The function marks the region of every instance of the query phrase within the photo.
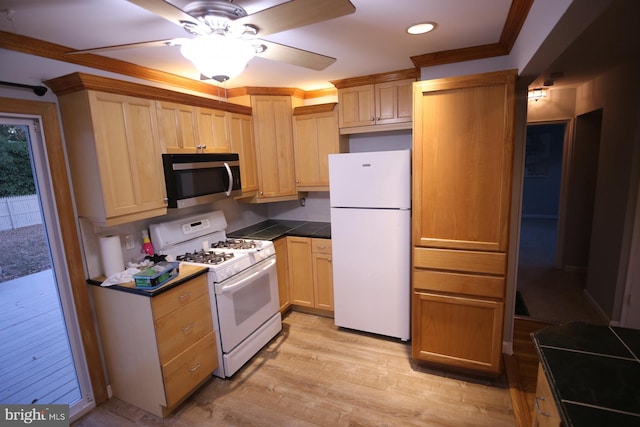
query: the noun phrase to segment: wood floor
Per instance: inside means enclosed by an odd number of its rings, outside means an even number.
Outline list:
[[[506,376],[492,381],[466,378],[413,365],[410,358],[410,344],[337,328],[329,318],[292,311],[283,321],[283,332],[230,379],[212,378],[170,417],[163,420],[113,398],[74,423],[75,427],[92,426],[265,426],[475,426],[516,426]]]
[[[0,404],[70,404],[80,399],[80,392],[59,299],[51,270],[46,270],[35,274],[0,283],[0,340],[3,349],[0,353]]]
[[[516,317],[514,321],[513,356],[505,356],[505,362],[516,421],[517,427],[530,427],[535,403],[535,394],[537,379],[538,359],[531,336],[531,333],[553,325],[550,323],[526,318]]]

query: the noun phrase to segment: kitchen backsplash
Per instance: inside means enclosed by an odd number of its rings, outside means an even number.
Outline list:
[[[80,218],[80,226],[87,277],[96,277],[103,274],[101,255],[99,247],[99,237],[109,235],[116,235],[120,236],[124,262],[135,261],[145,258],[142,252],[142,229],[148,229],[150,224],[161,222],[215,210],[222,210],[228,223],[226,232],[237,230],[270,218],[326,222],[330,222],[329,192],[311,192],[304,200],[303,207],[300,200],[265,204],[250,204],[238,202],[234,200],[225,200],[190,208],[179,209],[170,209],[166,216],[109,227],[102,227],[96,226],[87,219]],[[126,236],[132,236],[133,247],[129,250],[126,246]]]

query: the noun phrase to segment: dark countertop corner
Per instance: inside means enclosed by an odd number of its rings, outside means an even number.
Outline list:
[[[531,334],[545,375],[548,380],[564,425],[573,427],[614,425],[618,427],[640,426],[640,345],[640,330],[587,324],[582,322],[571,322],[560,325],[549,327]]]
[[[227,237],[234,238],[252,239],[261,240],[274,240],[281,237],[292,236],[319,238],[331,239],[331,227],[329,222],[302,221],[269,219],[247,227],[227,233]]]

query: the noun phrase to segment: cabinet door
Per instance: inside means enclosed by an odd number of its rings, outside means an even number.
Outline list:
[[[539,362],[538,369],[536,389],[534,404],[533,427],[560,427],[562,422],[547,379],[541,364]]]
[[[203,152],[214,153],[226,153],[230,152],[231,146],[227,132],[226,119],[226,113],[223,111],[210,109],[201,107],[197,107],[197,113],[200,147]]]
[[[417,82],[415,87],[414,102],[413,145],[414,149],[413,192],[414,217],[413,224],[413,244],[417,246],[493,251],[506,251],[508,243],[508,231],[511,193],[515,97],[514,96],[516,72],[511,71]]]
[[[408,122],[412,122],[412,98],[413,90],[412,85],[415,80],[411,79],[397,81],[375,84],[376,123],[377,124],[386,124]]]
[[[334,307],[333,300],[333,274],[331,248],[331,240],[327,239],[312,239],[312,263],[313,269],[314,291],[315,308],[333,311]]]
[[[338,90],[339,106],[339,128],[374,125],[375,118],[374,84],[361,86],[353,87]]]
[[[424,292],[413,292],[413,305],[412,355],[416,359],[478,372],[496,374],[500,372],[500,366],[502,342],[502,323],[504,306],[502,302],[457,296],[443,295]]]
[[[276,253],[278,285],[280,306],[280,313],[284,312],[290,305],[290,295],[288,257],[287,238],[283,237],[274,241],[274,245]]]
[[[116,217],[161,209],[166,209],[166,197],[161,156],[161,147],[158,142],[157,119],[154,101],[120,95],[95,92],[89,92],[90,107],[94,127],[96,150],[103,193],[106,218]]]
[[[254,120],[254,135],[256,146],[257,161],[259,178],[259,198],[296,197],[297,193],[295,182],[295,173],[292,130],[292,104],[289,96],[252,96],[251,101]]]
[[[314,307],[313,271],[311,255],[311,239],[302,237],[287,237],[287,244],[291,303],[294,304],[309,307]]]
[[[160,139],[164,153],[190,153],[195,152],[196,148],[199,144],[199,138],[197,126],[197,122],[196,107],[180,104],[162,101],[157,101],[156,104]]]
[[[227,113],[227,124],[229,133],[231,148],[231,152],[239,154],[242,189],[243,193],[256,192],[258,189],[258,181],[255,146],[253,137],[252,120],[251,116],[244,115],[233,113]]]
[[[330,112],[298,116],[294,116],[294,144],[296,179],[297,190],[328,190],[329,182],[328,155],[340,152],[338,121],[337,112]]]

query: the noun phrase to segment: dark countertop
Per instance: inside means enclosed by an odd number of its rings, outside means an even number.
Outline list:
[[[179,272],[178,276],[170,280],[161,286],[155,289],[146,290],[143,288],[137,288],[133,281],[126,284],[114,285],[106,287],[104,288],[131,293],[148,297],[153,297],[182,284],[185,282],[208,272],[208,268],[200,266],[185,264],[181,264],[179,268]],[[86,280],[88,284],[100,287],[101,283],[107,278],[102,276],[100,277]]]
[[[329,222],[298,221],[294,220],[281,220],[269,219],[242,229],[227,233],[227,236],[231,238],[257,239],[264,240],[274,240],[280,237],[289,236],[309,237],[331,239],[331,228]]]
[[[543,369],[551,387],[564,426],[570,427],[597,426],[636,427],[640,426],[640,330],[592,325],[580,322],[572,322],[547,328],[531,334]]]

